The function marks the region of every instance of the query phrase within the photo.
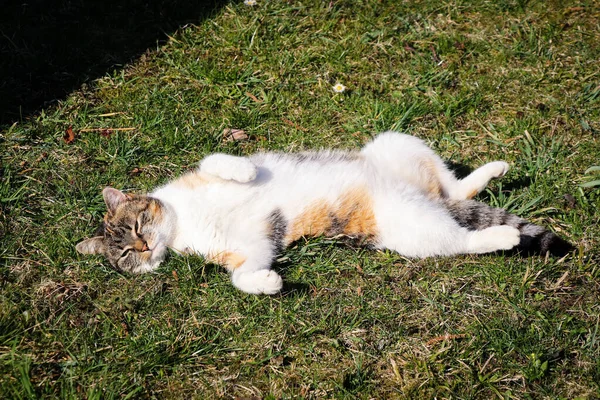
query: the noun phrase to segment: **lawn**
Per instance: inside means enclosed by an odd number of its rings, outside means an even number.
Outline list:
[[[581,187],[600,176],[587,168],[600,165],[600,5],[595,1],[460,0],[436,1],[258,1],[225,3],[134,54],[129,62],[107,68],[61,98],[20,116],[15,114],[0,127],[1,164],[0,203],[0,398],[362,398],[546,398],[600,398],[600,186]],[[101,190],[108,185],[135,192],[145,192],[193,168],[203,156],[216,151],[240,155],[262,150],[292,151],[325,147],[358,148],[381,130],[402,130],[422,138],[461,172],[500,158],[512,164],[509,174],[477,197],[549,228],[575,244],[575,251],[563,258],[498,254],[417,260],[391,253],[352,248],[324,238],[300,240],[280,255],[275,266],[287,283],[280,296],[253,296],[236,291],[224,270],[195,256],[172,256],[154,273],[134,277],[114,271],[100,257],[84,257],[75,252],[75,243],[95,233],[105,211]],[[337,82],[347,87],[341,94],[332,89]]]

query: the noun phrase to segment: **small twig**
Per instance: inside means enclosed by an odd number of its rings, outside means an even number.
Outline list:
[[[138,128],[132,127],[128,127],[124,128],[85,128],[80,130],[80,132],[85,132],[104,131],[131,131],[136,129]]]
[[[458,339],[466,337],[466,335],[464,334],[446,334],[430,339],[427,343],[426,341],[426,346],[431,346],[431,345],[441,341]]]
[[[569,271],[565,271],[561,277],[556,281],[554,285],[552,285],[551,290],[556,290],[560,289],[563,282],[567,277],[569,275]]]
[[[251,93],[249,92],[245,92],[245,95],[251,99],[255,102],[257,103],[261,103],[263,102]]]
[[[304,132],[305,132],[309,131],[307,129],[302,127],[290,120],[285,118],[282,118],[282,121],[291,126],[296,128],[296,129],[300,130]]]
[[[109,113],[99,114],[98,117],[106,117],[113,116],[121,114],[124,114],[124,112],[113,112]]]

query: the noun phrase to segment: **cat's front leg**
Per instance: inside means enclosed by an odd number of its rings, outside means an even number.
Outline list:
[[[233,180],[242,183],[246,183],[252,181],[256,178],[258,170],[255,164],[247,158],[218,153],[207,156],[200,162],[200,171],[220,178],[226,180]]]
[[[270,270],[273,257],[272,251],[265,249],[265,252],[256,252],[256,248],[243,255],[240,253],[235,253],[235,258],[234,262],[224,260],[226,268],[231,271],[231,277],[233,285],[244,292],[252,294],[266,294],[270,295],[278,293],[281,289],[283,285],[282,278],[274,271]]]
[[[267,269],[262,269],[255,271],[235,271],[232,275],[232,282],[235,287],[247,293],[254,294],[265,294],[270,295],[278,293],[281,290],[283,283],[281,276],[274,271]]]

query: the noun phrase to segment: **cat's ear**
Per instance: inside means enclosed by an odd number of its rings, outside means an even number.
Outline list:
[[[76,249],[79,253],[86,254],[100,254],[104,253],[105,248],[102,236],[97,236],[92,238],[86,239],[82,241],[76,245]]]
[[[106,187],[103,191],[103,196],[109,212],[113,215],[118,205],[129,200],[131,200],[131,196],[127,195],[120,191],[111,187]]]

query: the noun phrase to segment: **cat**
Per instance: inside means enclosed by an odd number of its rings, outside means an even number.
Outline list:
[[[102,191],[108,211],[104,219],[102,235],[78,242],[76,249],[82,254],[103,254],[116,269],[133,273],[152,271],[164,260],[168,248],[180,253],[203,255],[208,261],[223,265],[230,272],[233,285],[244,292],[256,294],[275,294],[282,289],[282,277],[270,268],[275,256],[291,243],[308,236],[348,237],[373,248],[393,250],[407,257],[447,256],[468,253],[485,253],[512,249],[564,255],[571,249],[571,245],[550,231],[506,212],[470,199],[483,190],[491,179],[503,177],[510,167],[506,162],[496,161],[485,164],[460,180],[423,141],[413,136],[385,131],[359,151],[338,151],[330,150],[296,153],[260,153],[245,157],[222,154],[212,154],[203,159],[197,169],[184,175],[146,195],[129,194],[110,187]]]

